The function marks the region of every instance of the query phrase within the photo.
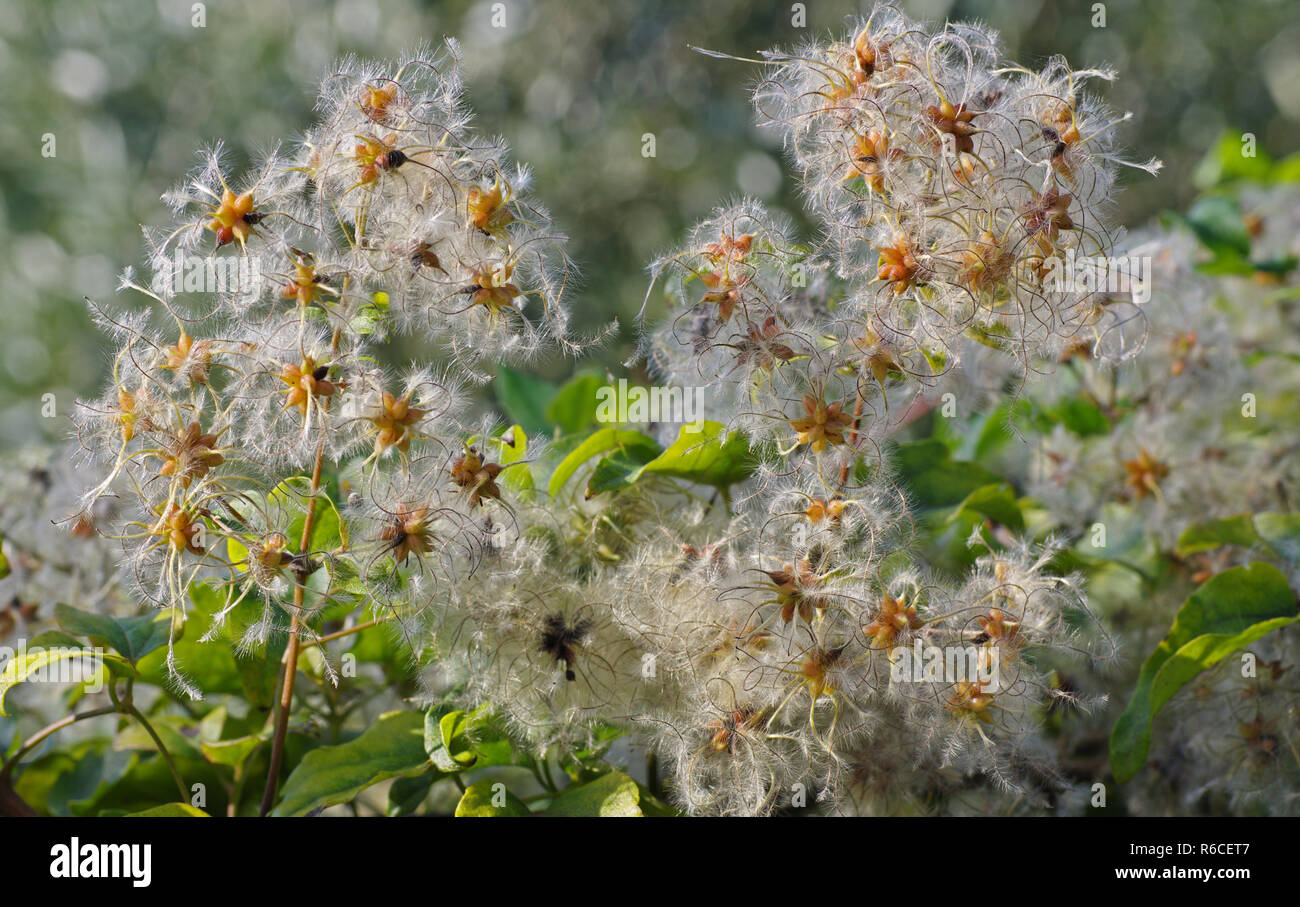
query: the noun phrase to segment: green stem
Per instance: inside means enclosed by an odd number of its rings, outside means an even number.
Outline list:
[[[124,712],[139,722],[150,736],[163,759],[166,763],[174,779],[180,794],[180,802],[189,802],[190,793],[170,753],[149,721],[130,700],[125,700],[124,705]]]
[[[25,741],[22,745],[4,764],[0,771],[0,782],[6,782],[22,757],[48,737],[60,730],[82,720],[117,712],[118,708],[113,705],[67,716],[52,723],[39,731]]]

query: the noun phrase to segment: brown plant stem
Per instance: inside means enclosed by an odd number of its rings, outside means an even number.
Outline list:
[[[7,778],[2,778],[0,782],[0,815],[12,817],[37,817],[38,813],[17,794]]]
[[[386,623],[386,619],[374,619],[357,625],[318,637],[300,645],[303,649],[325,644],[371,628]]]
[[[297,662],[300,650],[300,638],[301,626],[299,618],[305,599],[305,584],[308,574],[296,575],[289,641],[283,661],[283,678],[267,780],[259,812],[259,816],[265,816],[273,806],[278,784],[278,778],[282,764],[295,683]],[[325,440],[322,436],[315,453],[309,497],[311,502],[305,518],[300,545],[300,554],[309,561],[309,550],[315,519],[317,494],[320,488],[324,456]],[[335,328],[331,340],[331,358],[337,355],[342,337],[341,328]],[[322,405],[328,407],[328,399]]]
[[[306,575],[296,577],[289,639],[284,658],[283,682],[279,701],[267,780],[258,815],[264,816],[270,811],[276,795],[279,775],[282,764],[296,678],[296,669],[300,648],[301,625],[298,617],[304,605]],[[324,443],[322,438],[315,455],[311,482],[310,505],[304,521],[300,550],[303,556],[307,556],[312,534],[316,509],[316,495],[319,489],[323,463]]]

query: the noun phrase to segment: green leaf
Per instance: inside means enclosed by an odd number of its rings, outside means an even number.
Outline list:
[[[1032,410],[1030,401],[1022,399],[1014,404],[1006,403],[992,410],[977,415],[972,419],[970,430],[965,432],[956,454],[963,460],[979,460],[1002,447],[1016,437],[1010,426],[1013,422],[1019,424],[1028,419]]]
[[[1269,181],[1282,183],[1291,182],[1300,182],[1300,152],[1293,152],[1277,162],[1269,175]]]
[[[1202,190],[1209,190],[1237,180],[1265,182],[1270,179],[1273,164],[1268,154],[1258,148],[1254,157],[1246,157],[1243,153],[1243,133],[1231,130],[1223,133],[1194,170],[1192,179],[1195,186]]]
[[[545,811],[545,815],[558,816],[642,817],[643,813],[640,807],[640,790],[635,781],[622,772],[613,771],[585,784],[568,787],[555,797]]]
[[[375,293],[371,301],[360,308],[352,318],[349,324],[349,333],[355,335],[367,335],[373,333],[385,324],[389,315],[389,305],[390,301],[387,293],[381,291]]]
[[[96,675],[88,670],[89,665],[96,665],[93,654],[81,648],[59,646],[33,648],[15,653],[0,665],[0,716],[8,717],[9,713],[5,709],[5,697],[11,688],[30,678],[35,682],[45,680],[44,674],[59,662],[74,659],[81,659],[86,661],[76,675],[83,680],[93,680]]]
[[[4,535],[0,532],[0,580],[10,575],[11,569],[8,559],[3,550]]]
[[[1129,781],[1145,763],[1149,748],[1152,721],[1168,699],[1187,682],[1225,657],[1276,629],[1298,621],[1296,597],[1282,572],[1269,564],[1258,562],[1226,570],[1211,579],[1189,597],[1177,614],[1168,635],[1143,664],[1133,696],[1111,733],[1110,750],[1112,771],[1120,784]]]
[[[644,785],[638,783],[640,809],[645,817],[659,818],[676,817],[683,817],[683,813],[658,798]]]
[[[168,818],[191,817],[210,817],[209,814],[187,803],[181,802],[172,802],[139,812],[128,813],[125,817],[145,817]]]
[[[204,759],[197,739],[188,735],[194,730],[194,720],[188,716],[178,715],[161,715],[150,720],[153,728],[168,750],[174,757],[197,761]],[[114,736],[114,748],[120,750],[136,750],[146,753],[154,753],[157,748],[152,738],[144,727],[136,721],[130,721]]]
[[[107,737],[96,737],[78,742],[63,741],[60,747],[24,764],[20,775],[14,784],[16,792],[39,813],[60,816],[70,816],[69,803],[93,797],[108,777],[117,777],[136,755],[112,751]],[[162,801],[177,794],[174,784],[160,796]],[[112,723],[113,718],[105,715],[104,721]]]
[[[1009,340],[1012,335],[1011,329],[1006,325],[997,322],[989,324],[974,324],[964,332],[967,336],[986,346],[999,351],[1006,352],[1009,348]]]
[[[675,442],[659,456],[646,465],[643,472],[664,475],[718,488],[724,488],[749,478],[758,466],[758,461],[751,451],[748,438],[743,433],[727,431],[723,424],[705,420],[699,431],[691,431],[688,425],[682,426]]]
[[[482,706],[474,711],[451,710],[444,704],[431,707],[426,713],[424,727],[424,747],[431,761],[439,771],[452,773],[475,767],[514,764],[513,748],[503,730],[496,725],[489,706]]]
[[[244,736],[230,740],[212,741],[202,741],[200,745],[203,756],[214,764],[232,767],[239,767],[261,746],[267,741],[268,736]]]
[[[295,547],[301,540],[308,507],[316,509],[309,546],[311,550],[332,550],[339,547],[346,547],[348,542],[346,525],[341,518],[337,505],[324,488],[319,488],[314,496],[311,491],[311,480],[305,476],[294,476],[281,481],[267,496],[268,504],[294,514],[285,532]]]
[[[227,557],[239,573],[246,573],[248,569],[248,562],[249,548],[233,536],[226,537]]]
[[[1179,556],[1185,556],[1227,545],[1250,548],[1264,544],[1288,561],[1300,558],[1300,513],[1268,512],[1244,514],[1189,526],[1180,536],[1175,549]]]
[[[578,434],[597,424],[597,390],[606,384],[603,376],[595,372],[583,372],[574,376],[560,388],[545,409],[545,419],[566,434]]]
[[[226,693],[247,695],[244,678],[247,667],[242,667],[237,658],[230,637],[242,634],[246,620],[260,619],[262,603],[250,597],[230,615],[227,632],[207,642],[199,641],[210,628],[212,616],[226,605],[226,592],[204,583],[192,583],[188,592],[193,603],[175,642],[175,653],[180,670],[198,682],[206,694]],[[166,650],[161,648],[143,658],[138,665],[142,679],[157,686],[167,686],[168,676],[165,662]],[[279,645],[283,645],[283,633]],[[278,674],[278,662],[274,669]]]
[[[1096,436],[1109,434],[1112,427],[1111,422],[1095,403],[1082,396],[1065,397],[1053,406],[1043,409],[1034,421],[1044,435],[1050,432],[1052,427],[1057,424],[1063,425],[1067,430],[1080,437]]]
[[[89,797],[68,802],[68,811],[75,816],[113,815],[119,816],[151,809],[177,796],[176,783],[167,764],[158,754],[132,751],[125,767],[107,774],[105,779]],[[224,782],[218,768],[201,759],[196,760],[173,754],[177,770],[189,786],[200,782],[206,787],[208,795],[207,809],[218,815],[223,814],[227,804]]]
[[[631,486],[648,473],[686,480],[717,488],[724,488],[748,478],[758,466],[758,458],[751,450],[747,437],[740,433],[729,433],[722,424],[705,420],[698,431],[691,431],[689,426],[682,426],[677,439],[670,447],[654,457],[646,459],[650,448],[638,448],[620,452],[605,458],[599,463],[588,484],[587,498],[603,492]]]
[[[1250,240],[1238,202],[1233,198],[1221,193],[1203,197],[1193,204],[1184,220],[1204,246],[1214,254],[1214,260],[1208,269],[1215,273],[1249,273],[1252,269],[1249,263],[1250,249]]]
[[[561,759],[561,765],[567,775],[576,783],[585,782],[607,771],[609,767],[604,761],[604,757],[613,743],[626,735],[626,730],[599,721],[590,729],[591,735],[590,741],[586,746],[571,753]]]
[[[1250,548],[1261,540],[1256,530],[1251,513],[1246,513],[1226,518],[1214,520],[1190,526],[1180,535],[1175,547],[1175,553],[1182,557],[1228,545],[1232,545]]]
[[[914,501],[922,507],[943,507],[957,505],[982,486],[999,483],[999,477],[978,464],[953,460],[949,448],[942,441],[931,439],[896,445],[892,458],[895,469],[910,491]]]
[[[1254,525],[1261,539],[1281,555],[1292,561],[1300,559],[1300,513],[1290,512],[1261,512],[1254,515]]]
[[[232,648],[232,653],[242,692],[250,704],[261,709],[271,709],[279,692],[280,666],[287,644],[287,638],[282,634],[272,634],[261,648],[242,656]],[[199,643],[200,647],[212,643]],[[196,675],[201,682],[202,675]]]
[[[79,610],[63,604],[57,604],[54,613],[56,620],[63,630],[75,636],[86,637],[93,643],[116,651],[133,664],[152,651],[166,644],[170,634],[171,612],[165,611],[132,617],[118,618]]]
[[[514,464],[520,464],[504,470],[501,475],[502,481],[509,487],[522,491],[531,491],[535,486],[531,468],[526,464],[520,463],[528,454],[528,434],[522,426],[516,424],[506,431],[497,439],[499,447],[499,463],[503,466]]]
[[[278,816],[302,815],[318,808],[348,802],[363,790],[386,779],[419,774],[427,769],[428,758],[423,745],[424,716],[415,711],[398,711],[385,714],[360,736],[344,744],[318,747],[305,756],[285,782],[280,803],[273,812]]]
[[[513,817],[530,815],[527,805],[508,791],[500,781],[485,780],[474,783],[467,788],[457,806],[454,815],[458,817]]]
[[[1024,517],[1016,496],[1010,486],[1005,483],[985,485],[968,495],[949,517],[948,522],[954,522],[964,515],[975,515],[1006,527],[1016,532],[1024,531],[1025,525]]]
[[[544,435],[550,434],[551,425],[546,415],[547,407],[556,393],[556,388],[553,384],[516,371],[504,365],[498,365],[493,387],[498,402],[510,420],[524,427],[529,434]]]
[[[635,483],[647,465],[656,459],[656,449],[646,447],[637,447],[626,450],[617,451],[599,460],[588,481],[585,495],[588,499],[602,493],[628,487]]]
[[[466,734],[477,756],[475,767],[514,765],[522,764],[521,759],[514,751],[514,746],[505,730],[500,717],[487,705],[480,707],[468,716]]]
[[[478,757],[466,735],[468,721],[466,713],[462,711],[453,711],[441,716],[438,723],[439,740],[442,747],[429,755],[441,771],[457,771],[472,766]]]
[[[558,495],[576,471],[593,458],[616,449],[626,452],[633,451],[635,456],[644,456],[652,450],[649,460],[663,452],[655,440],[638,431],[625,429],[603,428],[592,434],[567,455],[557,466],[548,484],[548,494],[553,497]]]
[[[385,815],[392,817],[411,815],[417,810],[427,796],[433,784],[442,777],[437,771],[429,771],[421,775],[397,778],[389,788]]]

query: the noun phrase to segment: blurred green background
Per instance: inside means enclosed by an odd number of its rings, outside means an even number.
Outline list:
[[[636,338],[632,319],[646,291],[645,264],[720,201],[745,193],[800,216],[800,202],[773,136],[754,127],[746,95],[759,67],[707,58],[687,50],[688,43],[742,55],[846,27],[846,19],[872,5],[830,0],[797,4],[742,0],[691,3],[642,0],[504,0],[506,28],[493,28],[493,1],[343,0],[209,0],[0,0],[0,430],[0,448],[65,436],[67,420],[41,418],[42,394],[53,393],[62,417],[76,396],[96,393],[107,372],[107,352],[81,301],[112,297],[118,272],[141,257],[140,224],[167,220],[158,196],[190,168],[197,146],[221,138],[243,159],[279,139],[291,139],[310,122],[316,82],[340,53],[388,57],[419,41],[454,36],[463,42],[470,99],[484,131],[503,135],[536,173],[536,193],[572,238],[570,252],[584,270],[583,286],[570,298],[578,326],[594,326],[617,316],[624,323],[620,338],[593,355],[613,366],[627,357]],[[1134,227],[1163,209],[1183,206],[1195,193],[1191,171],[1226,126],[1256,134],[1260,147],[1281,155],[1300,147],[1300,10],[1294,0],[1109,0],[1105,28],[1093,28],[1094,2],[921,0],[901,4],[915,18],[981,20],[1002,32],[1009,55],[1030,66],[1059,51],[1079,66],[1109,63],[1122,73],[1107,95],[1113,107],[1135,113],[1122,135],[1135,160],[1159,155],[1167,164],[1159,179],[1128,173],[1116,213]],[[549,377],[563,377],[574,364],[557,359],[536,366]],[[657,136],[657,158],[641,157],[641,135]],[[392,361],[430,356],[407,341]],[[806,7],[806,29],[792,28],[793,7]],[[46,134],[55,136],[55,157],[40,154]],[[191,24],[201,5],[206,27]]]

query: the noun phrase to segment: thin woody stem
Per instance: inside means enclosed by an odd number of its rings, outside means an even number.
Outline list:
[[[328,643],[371,628],[387,622],[386,619],[375,619],[329,634],[321,636],[308,642],[302,644],[301,648],[307,648]]]
[[[119,708],[114,705],[95,709],[84,712],[66,716],[48,725],[27,739],[18,750],[5,763],[0,772],[0,784],[6,783],[18,763],[24,755],[54,733],[81,720],[119,712]]]
[[[161,738],[148,720],[132,702],[128,701],[123,704],[122,711],[140,723],[152,740],[172,775],[180,794],[181,802],[186,802],[191,795],[170,753]]]
[[[283,683],[281,690],[266,786],[260,808],[260,815],[265,816],[273,806],[278,784],[278,778],[283,761],[284,749],[296,678],[296,669],[300,648],[301,625],[298,617],[304,605],[306,576],[302,576],[295,582],[289,639],[284,658]],[[315,455],[311,484],[310,505],[304,521],[300,550],[305,556],[310,544],[316,508],[315,496],[320,486],[324,449],[324,442],[322,438]]]
[[[299,617],[304,605],[306,574],[296,577],[289,639],[283,662],[283,679],[266,785],[258,814],[265,817],[274,804],[284,752],[296,678],[296,668],[301,646],[301,625]],[[304,558],[308,556],[315,521],[317,493],[320,489],[325,447],[323,436],[315,452],[309,496],[310,505],[305,516],[299,551]],[[337,353],[341,339],[341,331],[335,328],[331,344],[331,354]]]

